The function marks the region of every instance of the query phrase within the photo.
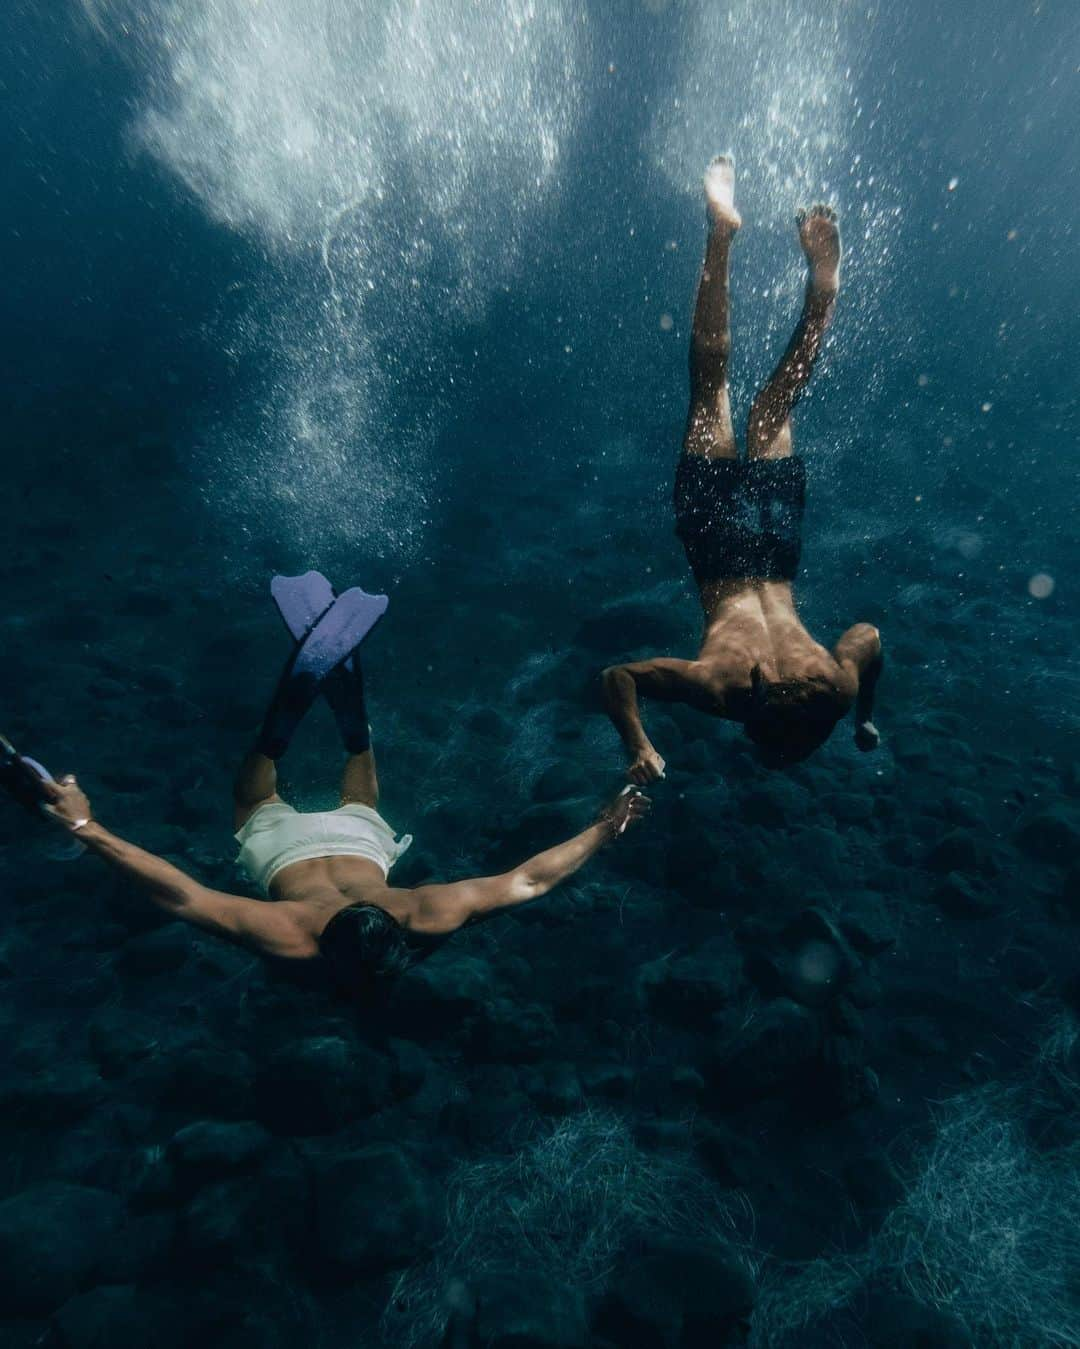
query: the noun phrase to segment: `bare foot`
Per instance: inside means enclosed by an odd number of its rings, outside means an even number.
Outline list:
[[[725,228],[733,233],[741,227],[741,218],[734,206],[734,161],[731,156],[721,155],[712,160],[705,174],[704,184],[708,210],[714,228]]]
[[[815,290],[836,292],[838,288],[841,251],[837,212],[832,208],[822,204],[816,204],[808,210],[800,210],[797,216],[800,242],[810,266],[810,283]]]

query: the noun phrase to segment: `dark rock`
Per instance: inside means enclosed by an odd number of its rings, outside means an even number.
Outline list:
[[[886,1292],[874,1292],[869,1299],[863,1319],[863,1327],[869,1342],[877,1349],[973,1349],[973,1342],[965,1327],[946,1311],[924,1305],[905,1295]]]
[[[1080,853],[1080,822],[1075,812],[1058,806],[1028,811],[1015,826],[1013,837],[1017,846],[1029,856],[1038,861],[1065,865],[1074,862]]]
[[[354,1273],[403,1265],[424,1250],[433,1236],[433,1212],[425,1175],[397,1147],[379,1144],[338,1158],[319,1160],[314,1169],[315,1234],[320,1256],[340,1271]]]
[[[146,587],[130,591],[125,598],[122,608],[123,613],[130,616],[152,618],[163,617],[171,613],[174,607],[173,597],[166,591]]]
[[[466,721],[467,728],[474,734],[506,742],[512,737],[512,727],[504,716],[494,708],[484,707],[471,714]]]
[[[275,1052],[258,1069],[255,1086],[257,1117],[275,1133],[294,1136],[313,1136],[334,1132],[348,1121],[377,1111],[390,1100],[390,1064],[385,1057],[361,1044],[351,1044],[337,1036],[321,1036],[286,1044]]]
[[[147,718],[158,724],[172,727],[181,730],[189,729],[205,719],[203,710],[177,694],[166,694],[147,699],[144,711]]]
[[[896,927],[886,907],[884,897],[868,892],[856,892],[844,896],[842,909],[836,919],[838,926],[854,948],[865,955],[876,955],[892,947],[896,940]]]
[[[959,824],[978,828],[984,824],[986,812],[984,803],[977,793],[954,787],[944,796],[942,804],[942,814],[947,818]]]
[[[713,1012],[727,1005],[735,995],[741,981],[741,962],[736,951],[729,945],[708,953],[655,960],[640,967],[636,981],[636,995],[639,1005],[655,1014],[689,1026],[708,1027]]]
[[[1062,885],[1060,903],[1062,911],[1066,917],[1073,920],[1080,919],[1080,863],[1072,867],[1066,872]]]
[[[625,653],[646,647],[652,650],[667,649],[679,644],[684,632],[683,624],[659,606],[627,603],[605,609],[602,613],[583,622],[575,634],[575,645],[608,660],[615,661]]]
[[[88,1024],[88,1041],[91,1052],[104,1078],[111,1079],[122,1075],[128,1068],[149,1056],[157,1046],[157,1038],[152,1026],[128,1009],[102,1008]]]
[[[610,1099],[625,1099],[632,1093],[634,1082],[634,1074],[631,1068],[620,1065],[605,1065],[585,1070],[582,1074],[582,1082],[588,1094]]]
[[[555,1027],[548,1012],[538,1005],[521,1004],[504,999],[496,999],[486,1005],[474,1025],[470,1043],[475,1054],[480,1058],[513,1063],[532,1062],[544,1056],[556,1039]]]
[[[864,824],[874,816],[874,800],[868,793],[836,792],[827,795],[821,799],[821,804],[834,818],[839,824]]]
[[[930,741],[914,736],[906,736],[900,733],[890,738],[889,745],[895,760],[906,769],[917,772],[928,768],[934,760],[935,752]]]
[[[822,908],[812,906],[796,915],[776,937],[766,934],[752,943],[746,962],[747,973],[767,996],[782,995],[810,1007],[822,1006],[845,989],[861,970],[861,963],[840,929]]]
[[[250,1117],[254,1070],[250,1059],[240,1051],[219,1049],[208,1045],[197,1045],[151,1059],[138,1076],[141,1082],[145,1072],[147,1088],[156,1092],[163,1104],[183,1109],[190,1114],[228,1118]]]
[[[167,1273],[174,1243],[176,1224],[175,1214],[170,1210],[131,1215],[124,1225],[120,1238],[105,1249],[101,1266],[96,1277],[107,1283],[138,1283],[147,1278]]]
[[[186,961],[192,950],[192,938],[190,929],[183,924],[173,923],[133,938],[126,943],[117,956],[116,967],[124,973],[151,976],[172,972],[180,968]]]
[[[71,1125],[91,1113],[104,1097],[104,1084],[96,1071],[75,1061],[70,1061],[62,1067],[28,1074],[16,1074],[0,1085],[0,1118],[15,1121],[25,1128],[54,1128]]]
[[[818,1070],[809,1083],[807,1091],[799,1103],[808,1118],[828,1119],[851,1112],[871,1103],[877,1097],[880,1085],[877,1075],[865,1064],[865,1042],[860,1029],[853,1033],[834,1033],[826,1037]]]
[[[541,803],[550,803],[578,797],[590,793],[592,785],[590,781],[582,771],[571,763],[559,761],[546,768],[540,775],[533,787],[532,795],[534,800]]]
[[[590,1342],[582,1292],[546,1278],[538,1271],[516,1268],[486,1270],[472,1281],[471,1292],[475,1301],[471,1319],[471,1336],[464,1344],[485,1349],[585,1349]]]
[[[799,1089],[809,1068],[818,1061],[822,1046],[822,1034],[818,1018],[806,1008],[788,999],[778,999],[761,1008],[753,1018],[714,1053],[708,1077],[710,1090],[717,1103],[736,1105]]]
[[[1006,949],[999,959],[998,966],[1013,986],[1025,992],[1030,992],[1042,986],[1051,975],[1046,961],[1038,951],[1025,946],[1014,946]]]
[[[129,1284],[99,1287],[70,1299],[52,1316],[46,1349],[118,1349],[122,1346],[157,1343],[158,1338],[137,1299],[134,1287]]]
[[[977,918],[990,916],[998,911],[999,905],[995,898],[958,872],[951,872],[931,895],[932,901],[951,916],[963,918]]]
[[[943,873],[957,872],[970,873],[978,870],[980,861],[979,852],[974,836],[963,830],[955,830],[946,834],[935,843],[927,853],[926,864],[929,869]]]
[[[693,1137],[702,1160],[718,1183],[727,1188],[743,1188],[760,1174],[760,1159],[755,1148],[749,1141],[722,1122],[711,1121],[702,1115],[694,1120]]]
[[[280,1248],[295,1249],[306,1239],[308,1188],[301,1166],[289,1151],[276,1152],[261,1175],[239,1175],[208,1183],[198,1190],[181,1215],[179,1238],[186,1254],[194,1261],[214,1266],[224,1261],[240,1264]]]
[[[183,827],[197,829],[211,826],[220,820],[222,813],[222,802],[219,792],[203,787],[188,787],[178,793],[171,820]]]
[[[874,1150],[854,1159],[844,1166],[844,1180],[855,1206],[876,1225],[901,1200],[904,1191],[903,1184],[885,1153],[879,1150]]]
[[[740,814],[746,823],[769,829],[781,828],[792,819],[792,802],[787,792],[778,784],[770,783],[753,789],[745,794],[739,803]]]
[[[493,973],[486,961],[473,957],[456,955],[444,957],[436,956],[406,972],[396,983],[393,994],[393,1012],[398,1023],[423,1035],[425,1039],[454,1031],[468,1018],[480,1013],[493,995]]]
[[[271,1137],[260,1125],[250,1121],[236,1122],[200,1121],[181,1128],[170,1141],[166,1154],[176,1175],[181,1181],[196,1186],[226,1175],[254,1169],[270,1147]]]
[[[896,1020],[893,1027],[893,1034],[897,1046],[905,1052],[921,1058],[933,1057],[945,1053],[948,1047],[946,1041],[935,1023],[926,1017],[909,1017]]]
[[[744,1340],[755,1299],[754,1284],[743,1264],[726,1248],[672,1240],[627,1263],[615,1275],[597,1316],[597,1330],[615,1343],[641,1349],[718,1349]]]
[[[583,1099],[582,1088],[575,1067],[568,1063],[555,1063],[545,1065],[529,1072],[523,1084],[527,1093],[537,1108],[547,1114],[556,1115],[572,1113],[581,1107]]]
[[[400,1100],[413,1095],[422,1088],[432,1066],[430,1056],[414,1042],[394,1039],[389,1042],[390,1064],[390,1090],[394,1098]]]
[[[126,763],[113,765],[103,764],[98,767],[97,776],[105,786],[114,792],[126,794],[141,794],[153,791],[159,784],[158,779],[151,773]]]
[[[91,1279],[101,1263],[105,1247],[113,1240],[122,1222],[123,1206],[116,1196],[102,1190],[52,1181],[29,1189],[0,1202],[0,1305],[13,1312],[33,1314],[48,1312],[81,1290]]]

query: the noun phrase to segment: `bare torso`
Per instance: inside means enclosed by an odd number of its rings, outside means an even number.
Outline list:
[[[272,901],[287,905],[292,914],[315,942],[334,914],[351,905],[364,903],[382,908],[406,928],[414,926],[413,906],[410,902],[413,892],[388,885],[380,867],[367,858],[354,856],[332,856],[297,861],[283,868],[271,881],[269,897]]]
[[[849,664],[841,665],[834,654],[814,639],[802,623],[795,608],[791,584],[785,581],[754,581],[705,582],[700,589],[705,618],[705,631],[695,667],[710,696],[704,709],[721,716],[740,717],[740,695],[750,693],[755,671],[765,683],[812,683],[833,692],[840,712],[850,708],[858,689],[858,676]]]

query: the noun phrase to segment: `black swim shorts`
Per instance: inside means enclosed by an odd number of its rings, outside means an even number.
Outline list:
[[[793,580],[798,572],[805,501],[805,466],[801,459],[790,457],[774,459],[713,459],[683,453],[678,463],[674,491],[676,527],[696,581],[739,579]]]

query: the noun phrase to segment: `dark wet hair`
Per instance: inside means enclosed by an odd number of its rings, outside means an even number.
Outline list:
[[[358,994],[372,993],[409,967],[412,960],[404,930],[386,911],[376,906],[360,903],[341,909],[330,921],[319,938],[319,948],[333,982],[342,992]]]
[[[762,761],[771,767],[782,767],[805,760],[828,739],[844,711],[831,687],[813,680],[766,683],[756,666],[752,674],[752,690],[743,722],[747,735],[758,747]]]

